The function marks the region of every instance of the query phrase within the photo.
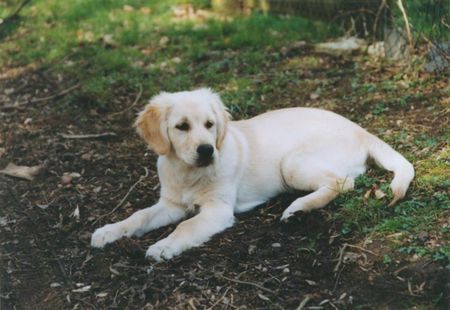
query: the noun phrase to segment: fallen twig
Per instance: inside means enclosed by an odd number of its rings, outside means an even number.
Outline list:
[[[336,273],[339,269],[339,268],[342,263],[346,248],[347,248],[348,244],[344,244],[342,248],[340,250],[339,255],[338,262],[333,270]]]
[[[103,132],[105,133],[95,134],[61,134],[61,138],[62,137],[66,139],[101,139],[108,138],[117,137],[117,134],[113,132]]]
[[[131,105],[123,110],[110,114],[110,116],[113,116],[122,114],[127,111],[131,109],[137,104],[140,99],[142,95],[143,90],[142,85],[139,85],[139,90],[138,94],[137,94],[135,99]]]
[[[207,309],[207,310],[211,310],[212,309],[216,306],[223,300],[230,289],[231,288],[227,288],[224,294],[213,304],[208,308]]]
[[[273,294],[277,294],[275,291],[271,290],[260,285],[259,284],[247,281],[244,281],[236,279],[229,278],[221,274],[215,274],[216,277],[222,278],[232,282],[253,286],[262,290],[269,293]]]
[[[362,251],[370,254],[376,256],[380,256],[380,255],[376,253],[366,249],[359,246],[348,244],[344,244],[349,247],[358,249]]]
[[[112,214],[113,213],[119,208],[121,207],[126,200],[127,198],[137,185],[143,181],[149,174],[149,172],[147,168],[145,167],[144,166],[145,174],[140,176],[140,177],[130,188],[126,194],[116,206],[109,212],[99,217],[92,223],[93,225],[95,224],[101,219]]]
[[[304,309],[307,303],[311,300],[311,296],[309,294],[305,296],[305,297],[296,309],[296,310],[300,310]]]
[[[23,108],[27,103],[28,105],[28,102],[22,102],[24,103],[11,104],[0,106],[1,111],[2,110],[19,109]]]
[[[80,84],[78,83],[74,85],[66,89],[65,89],[58,93],[45,97],[38,98],[34,98],[28,101],[20,103],[7,105],[0,106],[0,109],[4,110],[8,109],[12,109],[21,108],[26,105],[30,103],[34,103],[38,102],[47,101],[66,94],[80,86]]]
[[[54,260],[57,262],[58,268],[59,269],[61,274],[63,278],[65,283],[73,288],[74,286],[72,280],[68,277],[62,262],[61,261],[57,256],[55,252],[53,251],[52,250],[53,257],[54,255]]]
[[[37,102],[50,100],[60,96],[64,95],[73,90],[79,87],[81,85],[78,83],[56,94],[50,96],[39,98],[35,98],[31,100],[31,103],[33,103]]]
[[[79,302],[83,303],[91,308],[95,310],[98,309],[96,306],[89,302],[81,298],[73,297],[71,297],[75,300]]]

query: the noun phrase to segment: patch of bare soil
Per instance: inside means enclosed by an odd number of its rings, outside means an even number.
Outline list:
[[[340,222],[328,220],[333,207],[299,217],[287,224],[280,224],[279,220],[282,210],[295,198],[287,194],[269,202],[254,211],[238,216],[234,226],[201,247],[191,250],[168,262],[155,263],[144,259],[145,248],[172,232],[173,226],[148,233],[142,238],[125,239],[99,250],[89,248],[90,235],[97,227],[123,219],[137,210],[149,206],[158,199],[158,181],[154,166],[155,156],[147,150],[132,129],[135,108],[126,110],[137,95],[124,92],[117,95],[126,98],[124,106],[115,106],[113,111],[100,111],[82,106],[68,106],[63,103],[64,91],[76,85],[78,81],[61,80],[44,71],[34,71],[0,81],[2,91],[0,141],[4,154],[0,156],[0,168],[11,162],[20,165],[44,165],[43,171],[32,181],[21,180],[0,174],[0,300],[2,309],[64,309],[209,308],[300,308],[313,306],[325,309],[348,308],[396,308],[413,303],[429,303],[440,298],[443,307],[448,306],[448,293],[445,288],[449,278],[442,266],[430,261],[411,263],[402,260],[393,270],[386,267],[376,250],[350,245],[357,243],[340,236]],[[116,136],[99,139],[67,139],[61,134],[96,134],[113,131]],[[145,171],[142,167],[148,167],[150,174],[131,191],[122,206],[111,212]],[[347,66],[342,72],[342,79],[347,79],[355,72]],[[333,73],[340,69],[341,62],[336,60],[330,64]],[[313,78],[325,73],[311,71],[306,74]],[[288,103],[297,98],[294,91]],[[144,105],[143,99],[136,107]]]

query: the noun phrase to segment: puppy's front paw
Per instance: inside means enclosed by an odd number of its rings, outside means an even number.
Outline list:
[[[284,223],[288,222],[290,218],[294,216],[297,212],[298,215],[300,212],[305,212],[301,209],[295,209],[287,208],[283,213],[281,218],[280,221],[280,222],[284,222]]]
[[[170,237],[169,237],[159,241],[153,245],[149,247],[146,253],[146,258],[151,258],[157,261],[168,260],[181,253],[183,249],[178,245],[177,246],[177,242],[172,241]]]
[[[119,239],[123,236],[122,229],[116,224],[108,224],[98,229],[92,234],[91,241],[91,246],[94,247],[98,248],[102,248],[107,244],[115,241]]]
[[[280,218],[280,222],[288,222],[289,218],[293,216],[295,214],[289,211],[288,213],[288,210],[285,210],[282,215],[281,220]]]

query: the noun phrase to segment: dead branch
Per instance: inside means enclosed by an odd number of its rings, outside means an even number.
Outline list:
[[[364,252],[371,254],[371,255],[379,257],[380,255],[372,251],[366,249],[359,246],[348,244],[344,244],[349,247],[358,249]]]
[[[121,207],[126,200],[130,194],[138,184],[142,182],[149,174],[149,172],[147,168],[145,167],[144,166],[145,174],[140,176],[140,177],[130,188],[126,194],[116,206],[109,212],[99,217],[92,223],[93,225],[95,224],[101,219],[114,213],[117,209]]]
[[[213,304],[208,308],[207,309],[207,310],[211,310],[216,306],[223,300],[230,289],[231,288],[227,288],[225,291],[225,293]]]
[[[142,85],[139,85],[139,91],[133,103],[128,107],[118,112],[117,112],[110,114],[110,116],[114,116],[122,114],[125,112],[129,111],[131,109],[137,104],[140,99],[142,95],[143,90]]]
[[[305,297],[296,309],[296,310],[300,310],[304,309],[306,305],[311,299],[311,295],[307,294]]]
[[[339,270],[341,264],[342,264],[345,251],[348,245],[349,244],[344,244],[342,248],[340,250],[339,255],[338,262],[335,267],[333,271],[336,272]]]
[[[50,100],[60,96],[64,95],[68,93],[74,89],[80,86],[80,84],[78,83],[56,94],[50,96],[39,98],[35,98],[31,100],[31,103],[35,103],[37,102]]]
[[[406,30],[409,43],[411,49],[413,46],[413,42],[410,27],[407,14],[403,5],[403,1],[401,0],[397,0],[397,4],[402,13],[405,23]]]
[[[73,134],[75,135],[69,134],[61,134],[61,138],[62,137],[66,139],[103,139],[108,138],[117,137],[117,134],[113,132],[103,132],[105,133],[95,134]]]
[[[80,86],[80,84],[78,83],[76,84],[53,95],[52,95],[45,97],[38,98],[34,98],[28,101],[20,103],[7,105],[0,106],[1,111],[2,110],[22,108],[23,107],[30,103],[35,103],[45,101],[47,101],[66,94]]]
[[[269,293],[273,294],[277,294],[276,292],[260,285],[259,284],[247,281],[244,281],[236,279],[229,278],[221,274],[215,274],[216,277],[225,279],[226,280],[237,283],[242,284],[253,286],[262,290]]]
[[[382,0],[382,1],[378,9],[376,14],[374,23],[373,28],[373,34],[376,34],[378,22],[382,12],[384,11],[382,10],[387,8],[387,5],[386,0]]]

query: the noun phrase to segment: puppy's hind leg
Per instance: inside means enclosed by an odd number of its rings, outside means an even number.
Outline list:
[[[295,213],[299,211],[306,212],[324,207],[341,193],[351,190],[354,186],[354,182],[353,178],[347,177],[340,177],[337,173],[333,172],[331,167],[315,159],[300,157],[289,158],[284,162],[282,171],[284,179],[289,187],[299,190],[306,191],[314,191],[303,197],[296,199],[283,213],[281,221],[285,221]]]

